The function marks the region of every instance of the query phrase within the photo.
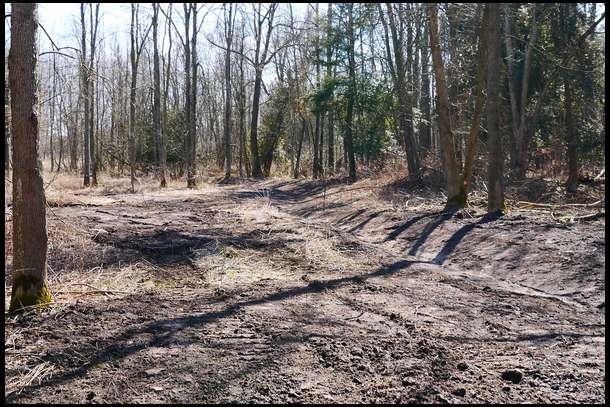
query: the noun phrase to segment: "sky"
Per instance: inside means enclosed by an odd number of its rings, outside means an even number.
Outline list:
[[[65,46],[78,47],[78,36],[80,36],[80,3],[39,3],[39,21],[59,47]],[[113,42],[113,35],[123,45],[127,47],[129,43],[129,31],[131,19],[131,12],[130,3],[100,3],[100,26],[99,33],[107,38],[106,45],[110,46]],[[205,18],[202,32],[207,33],[214,31],[219,24],[217,13],[211,12]],[[40,52],[51,50],[51,44],[41,31],[40,42]],[[307,5],[303,3],[294,3],[293,7],[296,15],[303,15]],[[140,13],[146,15],[152,12],[151,3],[141,3]],[[209,8],[213,8],[217,10],[220,3],[211,3],[205,6],[198,16],[202,17]],[[182,4],[177,2],[174,6],[174,16],[177,11],[182,14]],[[10,13],[10,5],[5,2],[5,13]],[[89,10],[86,6],[86,22],[89,18]],[[162,8],[167,9],[167,3],[161,3]],[[161,24],[160,29],[162,35],[164,28]],[[5,34],[9,34],[5,23]],[[176,21],[182,20],[179,16]],[[161,16],[161,21],[165,20]]]

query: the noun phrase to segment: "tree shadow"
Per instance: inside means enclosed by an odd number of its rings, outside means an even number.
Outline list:
[[[415,255],[420,247],[424,244],[433,231],[437,228],[443,223],[448,220],[453,216],[454,212],[450,211],[443,211],[438,214],[437,218],[433,221],[428,223],[414,244],[411,248],[408,253],[410,255]]]
[[[369,215],[365,220],[361,222],[357,225],[351,228],[348,232],[352,233],[358,230],[360,230],[364,228],[369,222],[377,217],[381,214],[387,211],[381,210]]]
[[[387,242],[396,239],[397,237],[411,226],[420,220],[425,218],[434,216],[438,215],[443,212],[435,212],[433,213],[423,214],[415,217],[404,223],[398,226],[385,238],[383,242]]]
[[[478,226],[495,221],[501,218],[503,215],[501,211],[494,212],[485,214],[479,221],[463,226],[451,236],[432,262],[435,264],[442,265],[448,256],[453,252],[464,237],[471,231]]]
[[[175,344],[174,336],[179,332],[187,328],[201,328],[208,324],[234,315],[240,310],[245,307],[275,302],[308,294],[313,294],[335,289],[348,284],[358,284],[369,278],[389,276],[409,267],[414,264],[423,262],[402,260],[385,266],[369,274],[352,276],[322,281],[312,281],[308,285],[289,288],[249,300],[238,301],[218,311],[211,311],[200,314],[182,316],[157,320],[133,327],[114,337],[111,343],[99,351],[99,339],[93,339],[85,343],[66,350],[64,358],[69,359],[69,355],[76,354],[90,354],[94,355],[88,362],[65,372],[57,374],[35,385],[25,388],[18,394],[12,394],[6,400],[10,402],[16,402],[38,389],[62,384],[86,375],[89,370],[102,363],[115,362],[150,347],[167,347],[171,344]],[[40,359],[58,365],[66,364],[62,357],[57,355],[47,355]],[[144,333],[152,334],[152,338],[148,340],[138,341],[138,336]],[[179,341],[179,345],[184,346],[198,339],[192,337],[190,341]],[[142,294],[132,295],[132,301],[137,301],[141,298]]]

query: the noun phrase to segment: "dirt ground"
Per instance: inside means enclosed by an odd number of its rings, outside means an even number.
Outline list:
[[[78,403],[213,403],[230,402],[381,403],[501,403],[518,402],[605,403],[605,218],[580,222],[562,222],[551,211],[512,210],[504,217],[485,216],[484,209],[476,206],[451,215],[442,213],[441,200],[375,186],[367,180],[356,183],[273,180],[224,185],[210,182],[193,191],[177,188],[148,190],[133,194],[109,190],[75,190],[48,194],[49,282],[56,302],[48,311],[5,317],[5,396],[7,402]],[[10,294],[10,252],[5,263],[5,306]],[[10,251],[10,230],[5,231],[5,249]]]

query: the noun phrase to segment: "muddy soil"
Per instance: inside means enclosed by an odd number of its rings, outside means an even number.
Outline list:
[[[376,198],[370,189],[336,183],[272,180],[234,185],[210,185],[190,193],[180,190],[134,194],[72,193],[73,200],[51,205],[48,213],[50,278],[57,304],[48,311],[5,318],[5,398],[12,403],[108,403],[335,402],[496,403],[522,402],[605,403],[605,219],[564,224],[530,211],[514,211],[498,219],[476,208],[446,215],[440,205],[416,206],[416,198],[401,207]],[[5,294],[10,295],[10,267],[6,265]],[[92,275],[97,283],[84,283]]]

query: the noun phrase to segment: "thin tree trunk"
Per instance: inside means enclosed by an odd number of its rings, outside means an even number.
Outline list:
[[[245,120],[246,108],[245,103],[246,103],[244,71],[244,59],[241,55],[239,66],[240,77],[239,88],[239,138],[240,136],[239,145],[239,170],[240,178],[244,178],[245,142]],[[240,46],[240,52],[243,56],[244,46],[244,26],[242,22],[242,28]]]
[[[51,169],[51,173],[53,171],[54,165],[53,137],[54,129],[54,117],[55,107],[56,85],[56,56],[57,55],[53,54],[52,77],[52,100],[48,103],[50,103],[50,147]]]
[[[437,4],[428,3],[428,8],[429,26],[431,49],[436,81],[437,94],[437,110],[439,118],[439,127],[442,159],[447,182],[448,200],[446,206],[447,209],[453,209],[457,207],[463,207],[465,203],[461,201],[460,190],[460,184],[458,170],[455,155],[454,139],[451,127],[448,92],[445,80],[444,68],[439,41],[438,30]]]
[[[328,121],[328,156],[327,167],[331,174],[335,172],[334,139],[334,109],[329,109],[331,110],[327,113]],[[331,66],[333,52],[332,51],[332,45],[331,41],[327,41],[326,57],[327,67],[327,71],[326,73],[328,80],[332,80],[332,64]],[[332,28],[332,3],[328,3],[327,22],[327,37],[331,36]],[[331,99],[333,96],[331,93]]]
[[[428,69],[429,53],[429,45],[428,23],[425,18],[423,23],[424,27],[423,39],[425,42],[421,48],[421,66],[422,70],[421,79],[421,94],[420,109],[423,114],[423,120],[420,125],[419,132],[419,143],[422,148],[426,150],[430,148],[432,142],[431,131],[430,100],[431,102],[430,87],[430,74]],[[422,7],[426,7],[423,4]]]
[[[197,119],[196,115],[197,95],[197,51],[196,47],[197,35],[197,3],[191,3],[192,29],[191,51],[190,49],[192,75],[191,79],[192,83],[192,89],[190,93],[191,99],[189,121],[189,145],[188,147],[189,163],[187,170],[187,188],[196,188],[196,125]]]
[[[84,120],[83,124],[84,130],[84,165],[83,169],[84,175],[84,186],[89,188],[90,184],[91,163],[90,162],[90,137],[89,133],[90,129],[89,124],[90,120],[89,83],[89,70],[87,65],[86,52],[86,35],[84,11],[84,3],[81,3],[80,9],[81,13],[81,31],[82,35],[81,66],[81,78],[82,82],[81,89],[84,101]]]
[[[421,177],[420,163],[417,148],[414,137],[412,110],[412,98],[408,91],[408,84],[406,74],[409,63],[404,61],[404,57],[402,49],[403,40],[401,31],[397,28],[398,24],[394,15],[393,7],[390,3],[386,3],[388,12],[389,25],[394,51],[394,61],[396,65],[394,70],[396,79],[395,88],[398,99],[399,107],[399,123],[403,138],[407,159],[407,163],[409,171],[409,177],[418,181]]]
[[[167,187],[166,181],[165,142],[162,134],[161,117],[160,105],[161,101],[160,82],[160,68],[158,46],[158,25],[159,3],[153,3],[153,39],[154,81],[153,119],[155,131],[155,137],[158,148],[159,170],[160,187],[163,188]]]
[[[228,21],[225,15],[225,36],[227,49],[225,55],[225,86],[226,90],[225,101],[225,112],[224,135],[225,158],[226,162],[226,171],[225,178],[229,179],[231,175],[232,160],[231,153],[231,101],[231,49],[233,37],[233,4],[229,2],[229,10]]]
[[[466,205],[472,174],[476,149],[476,144],[480,126],[480,121],[484,105],[484,90],[486,86],[487,78],[487,29],[489,8],[484,6],[484,10],[480,26],[479,43],[479,61],[478,65],[475,110],[473,116],[471,128],[468,136],[465,155],[464,166],[462,177],[462,192],[464,204]]]
[[[568,192],[573,193],[577,191],[578,187],[578,171],[577,148],[578,142],[577,133],[575,130],[572,110],[572,93],[570,81],[568,79],[564,79],[564,84],[565,98],[564,102],[565,118],[565,128],[567,144],[568,166],[568,179],[566,185]]]
[[[346,129],[345,146],[349,161],[349,177],[351,181],[355,181],[357,177],[355,159],[353,145],[353,111],[355,96],[355,67],[354,42],[353,3],[348,3],[348,41],[349,43],[348,48],[349,72],[349,92],[347,104],[347,116]]]
[[[94,110],[96,96],[95,93],[95,82],[92,73],[94,64],[96,40],[97,36],[99,9],[99,3],[96,3],[95,21],[93,18],[93,8],[90,2],[90,19],[91,41],[90,58],[88,66],[89,70],[88,80],[88,84],[90,88],[89,99],[89,140],[92,180],[92,186],[97,186],[97,161],[95,151],[95,145],[96,139],[94,131],[94,125],[95,121]]]

